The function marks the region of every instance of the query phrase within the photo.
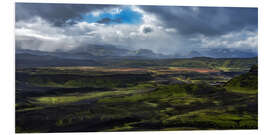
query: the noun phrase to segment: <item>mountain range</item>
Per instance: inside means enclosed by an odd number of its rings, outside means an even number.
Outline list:
[[[225,49],[210,49],[202,51],[198,51],[194,50],[190,51],[190,53],[186,54],[179,54],[167,55],[156,53],[151,50],[147,49],[131,50],[117,47],[112,45],[88,45],[86,46],[82,46],[69,51],[65,51],[57,50],[53,52],[48,52],[36,50],[22,49],[16,49],[16,67],[25,67],[26,65],[33,66],[71,66],[82,65],[86,66],[99,65],[105,61],[116,59],[159,59],[182,58],[205,57],[216,58],[246,58],[257,57],[257,54],[250,51],[246,51]]]
[[[234,49],[218,48],[214,48],[216,49],[211,49],[201,50],[200,52],[196,51],[194,51],[194,50],[189,53],[187,57],[203,57],[220,58],[246,58],[257,57],[257,53],[253,52],[250,50],[238,50]]]

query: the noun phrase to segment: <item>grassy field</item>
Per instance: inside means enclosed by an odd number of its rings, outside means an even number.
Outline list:
[[[203,62],[196,60],[189,66],[185,65],[191,61],[174,61],[164,60],[156,66],[149,66],[127,67],[90,67],[86,66],[80,67],[49,67],[16,69],[16,133],[35,132],[87,132],[91,131],[95,132],[102,131],[128,131],[191,130],[234,129],[258,129],[258,101],[257,72],[253,70],[249,70],[251,66],[245,65],[249,59],[242,62],[238,59],[232,59],[225,62],[217,62],[209,61],[205,66],[201,66]],[[120,64],[134,63],[132,61],[127,61]],[[169,64],[161,66],[164,61]],[[142,61],[147,65],[149,62]],[[256,63],[252,61],[248,64]],[[183,65],[179,67],[179,63]],[[208,65],[212,65],[211,69]]]

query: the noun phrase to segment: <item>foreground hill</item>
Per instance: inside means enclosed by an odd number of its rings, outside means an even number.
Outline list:
[[[250,70],[250,71],[246,73],[239,76],[235,77],[226,83],[225,87],[230,90],[232,91],[246,93],[257,93],[258,91],[258,67],[257,65],[253,65]]]

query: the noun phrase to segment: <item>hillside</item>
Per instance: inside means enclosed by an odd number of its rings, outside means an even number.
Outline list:
[[[64,58],[60,58],[56,56],[48,55],[37,55],[25,53],[21,53],[23,54],[16,54],[16,60],[15,65],[16,63],[16,68],[23,68],[36,67],[40,67],[59,66],[95,66],[93,65],[97,66],[101,65],[100,63],[95,61],[96,60],[76,59]]]
[[[258,67],[257,65],[253,65],[249,71],[249,72],[246,73],[236,77],[232,78],[231,80],[226,83],[225,88],[227,88],[229,90],[236,92],[244,92],[253,93],[257,93],[258,89]]]
[[[243,70],[247,71],[252,65],[257,64],[257,57],[251,58],[211,58],[205,57],[183,58],[147,58],[147,56],[155,57],[155,54],[150,51],[146,50],[138,50],[134,56],[96,56],[87,52],[90,50],[85,49],[85,52],[79,52],[81,51],[75,52],[41,52],[43,53],[28,50],[20,51],[16,52],[16,67],[19,68],[37,67],[60,66],[97,66],[120,67],[138,67],[161,66],[183,67],[194,68],[204,68],[217,69],[223,71],[243,71]],[[107,53],[108,55],[114,53]],[[118,54],[123,54],[122,52]]]
[[[219,85],[231,78],[222,72],[215,70],[201,68],[159,67],[143,67],[139,68],[121,67],[87,67],[89,66],[77,67],[74,66],[70,67],[52,67],[34,68],[16,69],[16,133],[35,132],[77,132],[120,131],[139,131],[184,130],[202,130],[249,129],[258,129],[258,98],[257,93],[248,91],[232,92],[227,90]],[[233,78],[228,85],[237,86],[246,77]],[[254,67],[247,74],[251,76],[257,71]]]

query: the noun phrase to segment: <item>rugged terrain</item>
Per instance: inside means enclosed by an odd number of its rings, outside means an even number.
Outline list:
[[[21,68],[17,67],[16,72],[16,132],[60,132],[113,131],[135,131],[158,130],[184,130],[227,129],[258,129],[258,87],[257,58],[236,59],[189,58],[191,59],[162,59],[156,60],[148,59],[144,60],[124,59],[112,61],[102,61],[104,65],[86,66],[60,66],[38,67]]]

